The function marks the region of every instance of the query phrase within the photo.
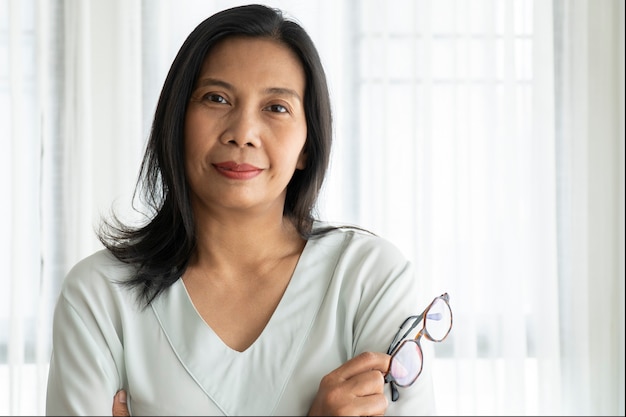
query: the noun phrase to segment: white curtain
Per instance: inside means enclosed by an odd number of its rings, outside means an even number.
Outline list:
[[[360,224],[396,243],[417,266],[424,305],[436,294],[450,292],[455,324],[448,340],[435,346],[432,366],[438,408],[441,415],[624,415],[624,3],[620,0],[341,0],[268,2],[286,10],[303,24],[317,44],[328,73],[336,122],[336,137],[329,178],[319,207],[323,218]],[[168,67],[185,36],[203,17],[244,1],[156,0],[0,0],[0,135],[2,146],[0,184],[9,198],[1,208],[3,274],[0,287],[0,415],[43,415],[50,340],[51,313],[63,275],[77,260],[100,247],[93,232],[100,214],[106,214],[112,204],[126,215],[152,113]]]
[[[560,186],[559,192],[559,313],[561,317],[561,348],[563,413],[583,414],[624,415],[624,409],[624,122],[624,1],[573,1],[561,0],[555,2],[557,44],[559,48],[554,58],[556,65],[556,90],[555,135],[558,152]]]
[[[140,1],[25,0],[2,0],[0,4],[0,58],[1,141],[3,146],[0,184],[7,195],[1,207],[2,237],[1,254],[5,272],[0,280],[0,377],[0,415],[43,415],[50,345],[52,312],[62,278],[76,261],[100,247],[94,233],[99,214],[106,214],[113,202],[120,200],[122,209],[126,204],[136,177],[143,140],[141,136],[141,96]]]
[[[401,7],[380,9],[375,1],[362,2],[362,21],[359,105],[360,172],[364,181],[359,183],[359,213],[364,223],[399,243],[416,262],[425,295],[450,292],[455,324],[449,339],[434,348],[438,359],[433,365],[439,411],[445,415],[467,414],[484,415],[558,413],[560,384],[555,163],[552,124],[553,105],[551,60],[536,61],[551,54],[552,32],[550,2],[521,1],[404,1]]]

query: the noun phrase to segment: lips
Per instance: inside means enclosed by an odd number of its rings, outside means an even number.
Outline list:
[[[241,180],[250,179],[255,177],[260,174],[263,170],[253,165],[244,163],[240,164],[233,161],[226,161],[222,162],[213,164],[217,171],[224,176],[231,179],[237,179]]]

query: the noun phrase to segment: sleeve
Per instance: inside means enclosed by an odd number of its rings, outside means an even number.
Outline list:
[[[412,264],[403,256],[397,248],[387,241],[380,239],[366,251],[358,268],[361,296],[359,307],[354,326],[354,355],[367,351],[386,351],[400,325],[408,316],[419,314],[427,304],[428,298],[420,296],[417,281]],[[391,401],[390,386],[386,383],[385,391],[389,404],[386,414],[395,416],[406,415],[435,415],[435,405],[432,378],[430,371],[432,360],[430,347],[423,348],[424,362],[422,373],[412,386],[398,389],[400,395],[397,401]]]
[[[115,314],[109,315],[113,303],[110,293],[105,286],[98,285],[98,279],[85,280],[86,277],[93,278],[93,274],[82,275],[84,268],[74,269],[65,279],[62,291],[55,308],[53,320],[53,344],[48,377],[46,404],[46,415],[111,415],[114,393],[122,387],[123,379],[120,375],[117,364],[122,362],[123,352],[122,344],[115,326]]]

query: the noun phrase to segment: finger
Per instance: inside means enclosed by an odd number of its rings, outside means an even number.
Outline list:
[[[377,394],[382,394],[384,391],[385,381],[383,373],[377,370],[369,370],[351,378],[345,382],[348,386],[348,390],[354,395],[359,397]]]
[[[340,383],[335,378],[332,382],[323,378],[317,395],[314,400],[308,415],[360,416],[367,416],[384,415],[388,405],[388,401],[384,389],[384,379],[380,371],[374,370]]]
[[[367,416],[381,416],[385,414],[388,406],[388,398],[382,393],[359,397],[352,404],[354,408],[348,415]]]
[[[112,409],[112,416],[115,417],[119,416],[122,417],[126,416],[130,416],[127,404],[127,393],[123,390],[119,390],[114,397]]]
[[[347,380],[362,373],[372,370],[376,370],[382,373],[387,373],[391,356],[387,354],[379,352],[364,352],[351,359],[335,370],[336,376],[344,380]]]

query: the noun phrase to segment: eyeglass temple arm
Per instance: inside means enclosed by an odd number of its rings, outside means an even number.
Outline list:
[[[395,336],[387,352],[388,355],[396,348],[399,342],[407,337],[408,335],[417,325],[423,318],[425,312],[423,312],[418,316],[416,317],[412,324],[410,328],[406,330],[404,334],[400,337],[400,331],[406,322],[408,320],[416,316],[413,316],[408,318],[403,322]]]

